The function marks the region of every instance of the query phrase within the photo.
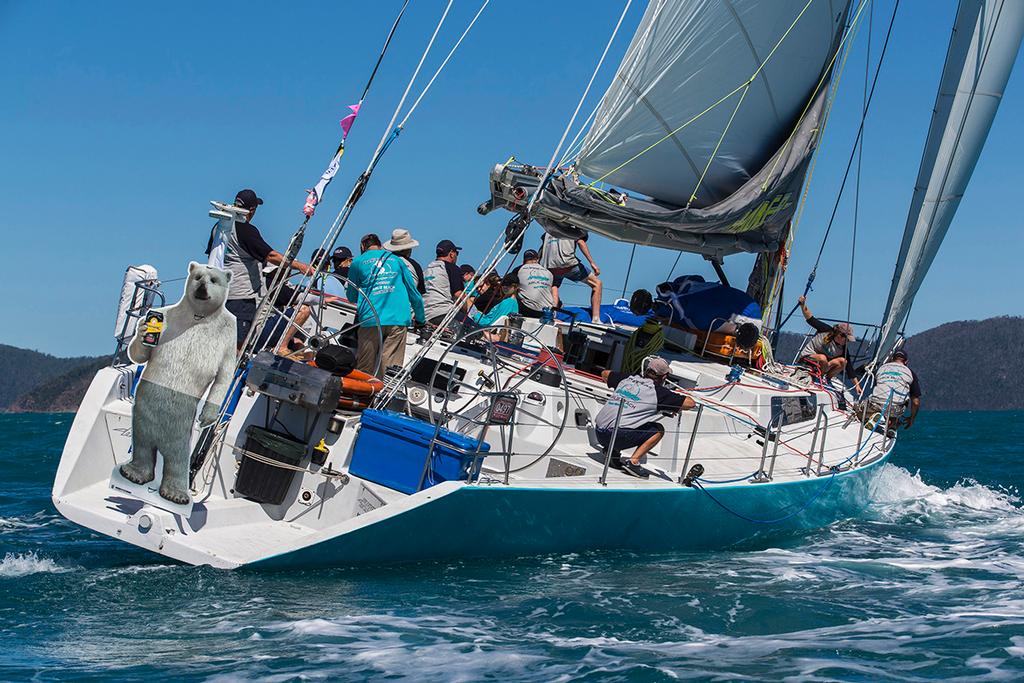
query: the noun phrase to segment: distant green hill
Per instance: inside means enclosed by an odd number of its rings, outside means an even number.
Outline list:
[[[910,337],[904,346],[910,357],[910,365],[919,376],[924,391],[923,408],[927,410],[1024,410],[1024,393],[1019,390],[1019,379],[1024,376],[1024,343],[1024,317],[997,317],[979,321],[958,321],[945,324]],[[23,412],[55,412],[76,410],[95,372],[109,362],[109,357],[57,358],[49,355],[0,344],[0,411]],[[802,340],[801,334],[782,333],[776,358],[784,362],[791,362]]]
[[[0,344],[0,411],[5,411],[20,397],[44,384],[75,370],[97,362],[97,357],[60,358],[35,351]]]

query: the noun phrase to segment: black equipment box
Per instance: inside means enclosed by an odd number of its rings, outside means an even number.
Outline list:
[[[255,502],[276,505],[283,503],[297,470],[289,468],[298,466],[305,452],[306,444],[295,440],[288,436],[252,425],[246,428],[247,437],[235,482],[234,490],[237,494]],[[281,467],[257,460],[249,455],[249,452],[290,467]]]
[[[320,413],[328,413],[336,409],[341,391],[340,378],[325,370],[277,356],[268,351],[262,351],[253,358],[246,381],[248,387],[271,398],[315,410]]]

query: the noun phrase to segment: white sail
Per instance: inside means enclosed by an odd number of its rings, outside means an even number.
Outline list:
[[[912,201],[889,295],[878,352],[881,358],[892,349],[918,290],[946,234],[980,154],[1000,102],[1024,34],[1024,0],[961,0],[957,14]]]
[[[652,0],[594,120],[580,154],[579,169],[586,175],[679,206],[705,207],[725,199],[757,173],[792,131],[830,63],[849,3],[843,0]],[[740,90],[701,116],[704,111],[754,76],[749,88]],[[688,201],[696,189],[696,201]]]

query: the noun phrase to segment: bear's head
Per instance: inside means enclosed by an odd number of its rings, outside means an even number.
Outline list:
[[[228,286],[231,279],[231,272],[194,262],[189,263],[189,272],[186,282],[184,301],[195,314],[203,316],[210,315],[224,306],[228,293]]]

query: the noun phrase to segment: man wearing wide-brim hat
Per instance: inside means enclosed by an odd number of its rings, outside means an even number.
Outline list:
[[[421,295],[426,293],[422,266],[412,258],[412,250],[420,244],[413,238],[409,230],[402,228],[395,228],[392,232],[391,239],[384,243],[383,248],[403,258],[409,266],[416,282],[417,289]]]

